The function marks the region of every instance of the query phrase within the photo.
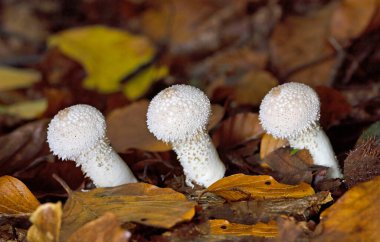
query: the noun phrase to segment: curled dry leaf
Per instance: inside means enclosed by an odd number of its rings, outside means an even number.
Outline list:
[[[111,213],[106,213],[99,218],[87,223],[80,228],[70,236],[67,242],[95,242],[93,241],[100,242],[127,242],[131,235],[131,233],[121,228],[116,216]]]
[[[210,192],[222,197],[229,201],[235,201],[253,198],[256,199],[283,198],[299,198],[307,196],[314,194],[313,188],[309,185],[305,183],[301,183],[298,185],[288,185],[279,183],[275,181],[273,177],[265,175],[256,176],[252,176],[241,174],[236,174],[221,179],[213,184],[207,188],[207,192]]]
[[[28,166],[31,160],[38,156],[40,152],[46,144],[46,131],[47,125],[49,121],[44,119],[29,123],[17,129],[11,133],[4,136],[0,137],[0,175],[11,174],[16,171],[20,169],[24,168]]]
[[[252,113],[246,112],[248,113],[240,113],[233,116],[223,121],[220,126],[212,136],[213,142],[216,146],[220,146],[225,148],[229,148],[241,143],[250,139],[256,138],[264,132],[259,121],[257,113]]]
[[[110,188],[97,188],[90,191],[82,192],[70,192],[69,197],[64,207],[61,237],[61,241],[66,241],[69,236],[75,231],[88,222],[98,218],[107,212],[113,212],[121,223],[128,222],[135,222],[150,226],[162,228],[170,228],[180,222],[191,220],[195,213],[195,203],[187,200],[184,195],[169,188],[159,188],[150,184],[140,183],[132,183]]]
[[[149,104],[149,100],[141,100],[123,108],[116,109],[107,116],[107,133],[112,145],[116,151],[121,153],[125,152],[130,148],[135,148],[148,151],[167,151],[172,149],[170,145],[156,139],[149,131],[146,124],[146,115]],[[221,120],[224,114],[224,108],[218,105],[212,105],[212,115],[209,122],[208,128],[211,129]]]
[[[61,224],[62,209],[61,202],[55,203],[57,204],[51,203],[47,203],[43,204],[36,209],[30,218],[32,225],[29,229],[27,234],[27,238],[29,242],[58,242],[59,240]]]
[[[23,215],[32,213],[40,204],[36,198],[24,184],[19,180],[13,177],[9,176],[2,176],[0,179],[0,213],[10,215]]]
[[[380,177],[377,177],[372,180],[358,185],[348,191],[335,203],[321,214],[321,221],[316,230],[322,233],[310,241],[317,242],[350,241],[378,241],[380,237],[380,221],[378,217],[378,212],[380,205],[379,196],[380,198]]]
[[[262,223],[260,222],[256,224],[252,225],[239,224],[235,223],[230,223],[229,221],[220,219],[213,220],[209,220],[210,228],[210,234],[221,235],[250,236],[272,238],[276,237],[278,233],[277,223],[275,221],[271,221],[268,223]]]
[[[287,140],[283,139],[279,139],[275,138],[271,135],[267,133],[266,133],[262,136],[261,140],[260,151],[260,158],[263,159],[268,155],[279,148],[287,146],[288,144]]]
[[[330,29],[332,37],[344,44],[348,43],[352,40],[359,37],[367,31],[369,31],[379,27],[380,25],[380,2],[377,0],[363,0],[359,1],[355,0],[344,0],[339,2],[337,7],[334,11],[331,21],[331,25]]]

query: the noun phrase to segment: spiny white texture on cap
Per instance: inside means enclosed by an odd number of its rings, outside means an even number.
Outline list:
[[[150,103],[147,114],[147,122],[148,128],[159,140],[163,140],[165,142],[171,142],[185,139],[194,135],[197,131],[205,129],[210,115],[211,109],[210,101],[204,93],[198,89],[194,87],[186,85],[174,85],[165,89],[155,96]]]
[[[97,187],[109,187],[137,181],[130,169],[109,144],[106,134],[106,124],[104,116],[95,108],[89,105],[79,104],[61,110],[51,121],[48,127],[47,138],[51,151],[63,160],[69,159],[75,161],[77,166],[81,166],[82,171],[91,179]]]
[[[264,129],[276,138],[286,138],[295,137],[313,127],[318,123],[320,115],[320,102],[317,94],[312,88],[304,84],[291,82],[292,83],[286,83],[273,88],[264,98],[260,106],[259,118]]]
[[[106,130],[106,123],[104,118],[100,111],[90,105],[79,104],[64,109],[58,112],[51,121],[48,127],[47,138],[51,151],[63,160],[68,160],[66,159],[74,160],[82,153],[91,149],[101,140],[105,138]]]

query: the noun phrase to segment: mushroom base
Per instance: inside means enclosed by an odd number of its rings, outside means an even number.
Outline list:
[[[314,164],[329,167],[327,176],[331,178],[342,178],[343,176],[333,150],[330,142],[327,136],[324,132],[319,125],[315,125],[313,128],[307,131],[296,137],[288,139],[291,147],[299,149],[308,149],[314,161]]]
[[[110,146],[106,140],[102,140],[90,151],[86,153],[81,155],[75,160],[77,164],[81,166],[81,168],[85,175],[92,179],[92,180],[97,187],[110,187],[117,186],[122,184],[138,182],[130,169],[127,165],[121,158]]]
[[[224,165],[221,161],[213,144],[212,143],[210,138],[206,131],[201,130],[189,139],[179,142],[173,143],[173,148],[176,153],[181,164],[184,170],[184,173],[186,177],[186,184],[191,187],[193,187],[192,182],[207,187],[223,177],[226,169]]]

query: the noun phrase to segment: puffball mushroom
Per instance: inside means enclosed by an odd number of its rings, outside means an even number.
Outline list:
[[[115,186],[127,183],[137,182],[137,180],[129,168],[116,152],[112,149],[106,136],[106,124],[105,119],[101,112],[92,106],[82,104],[78,104],[64,109],[58,112],[54,117],[49,124],[47,134],[47,140],[50,148],[53,153],[63,160],[74,160],[78,166],[80,165],[82,170],[94,183],[98,187],[108,187]]]
[[[319,124],[320,112],[320,102],[317,93],[310,87],[304,84],[291,82],[273,88],[264,98],[260,106],[259,117],[261,123],[266,132],[277,138],[287,139],[292,147],[299,149],[306,149],[310,152],[315,164],[323,166],[329,167],[328,173],[328,177],[335,178],[341,178],[342,174],[328,138],[322,129]]]
[[[206,130],[211,111],[211,105],[209,100],[205,94],[197,88],[187,85],[174,85],[165,89],[156,95],[149,104],[147,115],[147,125],[150,132],[158,139],[171,144],[184,170],[187,185],[193,187],[192,182],[207,187],[223,177],[226,169],[219,157]]]

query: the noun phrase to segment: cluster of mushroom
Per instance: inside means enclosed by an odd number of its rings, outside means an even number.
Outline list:
[[[224,177],[226,169],[210,139],[206,129],[211,111],[210,101],[204,93],[195,87],[184,85],[173,85],[160,92],[152,99],[147,112],[147,127],[158,139],[171,144],[184,170],[187,185],[193,187],[193,183],[207,187]],[[106,125],[104,117],[98,110],[91,106],[80,104],[61,110],[52,120],[49,125],[47,139],[52,152],[64,160],[68,159],[76,161],[77,165],[80,165],[84,173],[92,179],[95,185],[99,187],[114,186],[138,181],[126,164],[111,147],[106,136]],[[287,83],[274,88],[266,95],[261,103],[259,117],[263,128],[275,137],[288,139],[291,146],[295,148],[309,150],[316,164],[330,167],[328,176],[334,178],[341,178],[342,174],[328,138],[319,125],[320,107],[319,98],[313,89],[306,85],[299,83]]]

